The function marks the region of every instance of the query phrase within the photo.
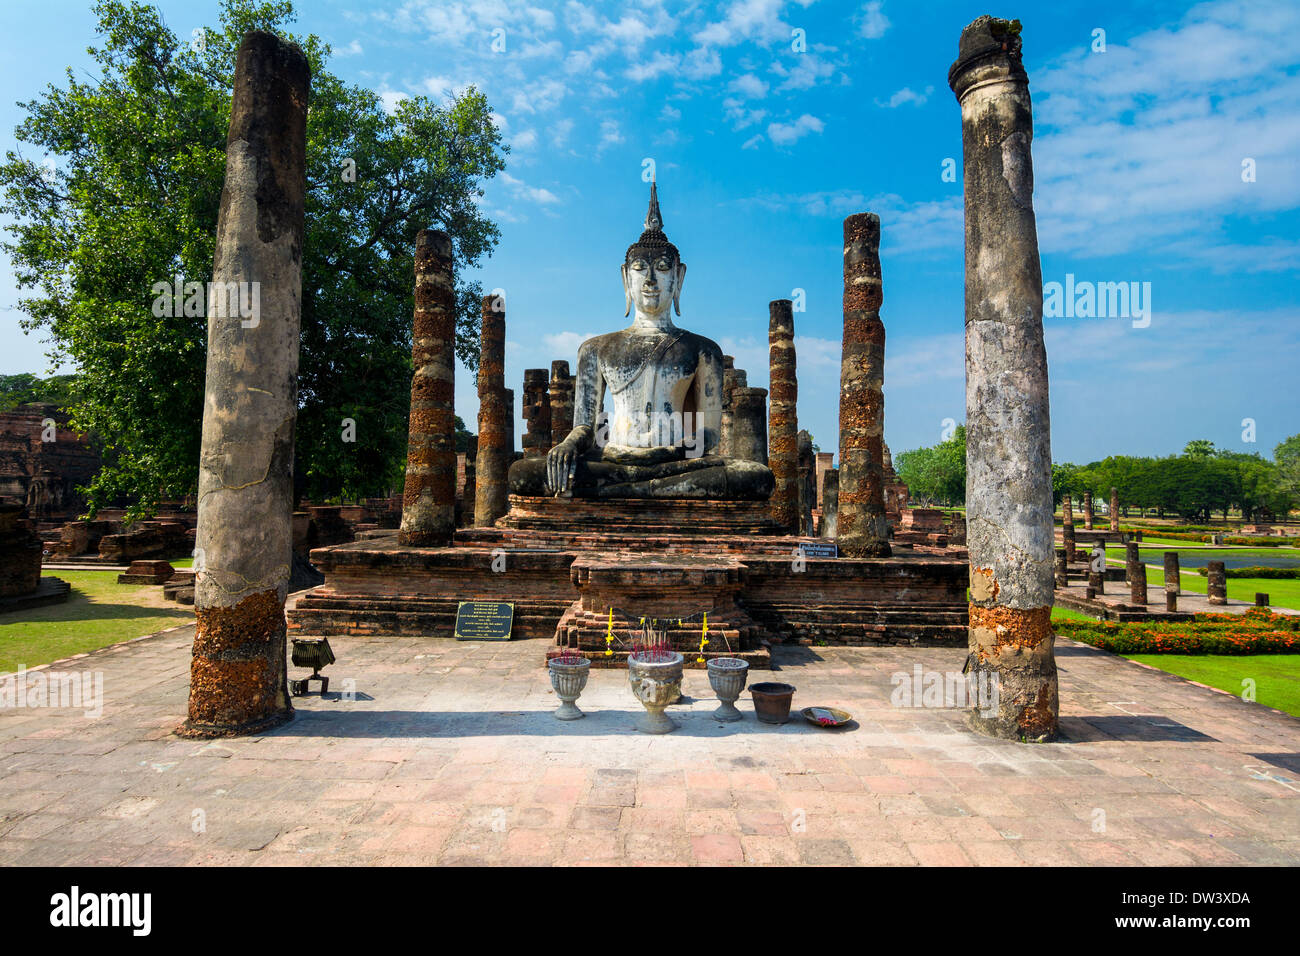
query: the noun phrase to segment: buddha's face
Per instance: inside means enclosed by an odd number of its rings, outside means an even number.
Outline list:
[[[676,303],[686,266],[676,262],[671,255],[635,250],[622,268],[624,288],[630,305],[634,307],[638,315],[655,318],[665,315],[670,307]]]

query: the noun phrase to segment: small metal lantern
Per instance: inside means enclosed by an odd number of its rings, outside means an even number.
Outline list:
[[[292,638],[292,664],[297,667],[310,667],[314,672],[306,678],[289,681],[290,689],[293,696],[302,696],[309,692],[309,682],[318,679],[321,683],[321,696],[328,692],[329,678],[319,674],[320,669],[335,662],[335,657],[326,637],[319,638]]]

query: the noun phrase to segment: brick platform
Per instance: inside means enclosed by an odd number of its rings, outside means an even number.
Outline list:
[[[515,605],[515,637],[556,637],[563,616],[581,596],[574,565],[581,558],[587,568],[613,567],[629,556],[733,557],[737,577],[734,608],[758,625],[758,642],[820,644],[966,645],[966,575],[965,550],[899,545],[893,558],[798,558],[797,545],[814,539],[742,531],[769,521],[749,503],[567,501],[512,498],[517,508],[502,528],[459,530],[450,549],[403,548],[394,535],[370,532],[366,538],[348,544],[313,550],[310,559],[326,576],[326,583],[305,596],[289,614],[289,631],[297,635],[356,636],[397,635],[451,637],[459,600],[509,601]],[[668,596],[676,608],[663,615],[689,617],[711,605],[685,588]],[[532,527],[553,522],[564,507],[578,508],[587,518],[574,517],[567,529]],[[582,646],[593,624],[576,613],[571,623]],[[596,521],[589,514],[605,507],[607,520]],[[635,615],[655,613],[617,604]],[[737,633],[750,622],[735,617]],[[633,605],[648,599],[644,589]]]

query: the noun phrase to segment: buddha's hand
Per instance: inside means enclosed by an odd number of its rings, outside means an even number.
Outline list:
[[[571,492],[579,453],[576,444],[566,439],[549,451],[547,455],[547,485],[549,493],[553,496],[560,496]]]

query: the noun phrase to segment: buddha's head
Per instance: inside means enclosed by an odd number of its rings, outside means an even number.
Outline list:
[[[626,303],[625,316],[635,308],[637,315],[658,321],[667,317],[670,304],[680,316],[679,295],[686,271],[677,249],[664,235],[657,197],[656,185],[652,181],[649,207],[643,232],[637,241],[628,248],[622,270],[622,277]]]

